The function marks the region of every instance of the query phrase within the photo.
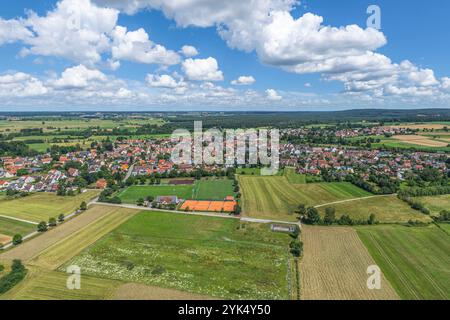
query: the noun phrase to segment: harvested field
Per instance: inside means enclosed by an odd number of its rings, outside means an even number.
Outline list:
[[[416,130],[416,129],[421,130],[427,129],[428,130],[433,129],[438,130],[442,129],[446,126],[450,126],[448,124],[430,123],[411,124],[413,123],[409,124],[396,125],[388,126],[389,128],[398,129],[406,128]]]
[[[10,236],[5,235],[1,234],[0,235],[0,246],[11,242],[12,241],[12,237]]]
[[[105,215],[96,220],[82,229],[57,243],[43,251],[40,255],[31,260],[30,264],[53,270],[57,268],[89,246],[110,232],[137,213],[138,211],[130,209],[120,208],[111,208],[111,210]]]
[[[237,202],[231,201],[199,201],[189,200],[184,202],[180,209],[181,210],[185,210],[203,212],[227,212],[229,213],[234,211],[237,204]]]
[[[389,225],[389,226],[357,227],[358,234],[389,281],[403,299],[422,300],[435,299],[450,300],[450,279],[449,275],[450,255],[450,238],[449,234],[435,226],[415,228],[402,226]]]
[[[354,230],[350,228],[338,227],[318,227],[304,226],[302,230],[302,240],[304,244],[304,255],[300,263],[301,298],[307,300],[367,300],[390,299],[398,299],[399,297],[386,279],[382,278],[381,290],[368,290],[367,285],[367,267],[376,264]]]
[[[38,193],[19,199],[2,201],[0,208],[0,215],[2,215],[17,218],[33,222],[48,221],[48,219],[52,217],[56,218],[60,214],[70,214],[77,210],[83,201],[88,202],[97,196],[101,191],[88,191],[73,197],[62,197],[52,193]]]
[[[104,216],[109,214],[118,208],[113,207],[101,206],[95,205],[82,214],[47,232],[31,240],[26,242],[19,246],[0,255],[0,260],[8,260],[19,259],[25,262],[27,262],[35,257],[49,247],[62,240]]]
[[[141,284],[129,283],[130,284],[125,284],[119,287],[115,293],[113,299],[116,300],[191,300],[213,300],[213,298],[207,296],[190,293],[185,292],[173,289],[169,289],[152,286],[145,285]]]
[[[394,136],[393,138],[407,144],[417,145],[431,147],[447,147],[448,143],[436,140],[431,139],[428,137],[416,135],[397,135],[399,136]]]

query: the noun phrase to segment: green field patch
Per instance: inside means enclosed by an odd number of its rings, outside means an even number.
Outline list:
[[[418,300],[431,299],[439,299],[446,300],[450,299],[450,279],[448,273],[450,262],[450,236],[435,226],[417,228],[389,225],[391,226],[358,227],[357,232],[382,271],[401,298]]]
[[[80,265],[84,274],[99,277],[146,284],[169,288],[216,297],[232,299],[287,299],[289,296],[287,280],[287,272],[289,259],[287,250],[290,237],[284,234],[272,233],[269,225],[251,224],[241,224],[239,220],[172,214],[156,212],[142,212],[84,251],[66,265]]]
[[[305,184],[306,182],[306,175],[296,173],[295,169],[293,168],[285,168],[284,170],[284,174],[290,183],[295,184]]]
[[[1,217],[0,218],[0,234],[2,234],[13,237],[15,235],[19,234],[23,236],[24,236],[36,230],[36,226],[32,224],[7,218]]]
[[[192,199],[193,195],[193,185],[163,185],[159,186],[133,186],[129,187],[123,191],[119,194],[119,198],[125,203],[134,204],[140,199],[145,199],[150,196],[155,198],[158,196],[176,196],[181,199]]]
[[[444,210],[450,210],[450,195],[442,195],[440,196],[419,197],[415,198],[415,199],[421,203],[428,209],[429,209],[432,215],[439,215],[440,212]]]
[[[327,207],[334,207],[336,210],[336,219],[344,215],[348,215],[355,220],[367,220],[371,214],[375,214],[378,221],[384,223],[407,223],[409,220],[427,222],[431,222],[431,218],[413,209],[406,203],[399,199],[394,195],[389,196],[378,196],[370,198],[331,204],[328,206],[323,206],[318,209],[322,216],[323,216]]]
[[[197,182],[194,188],[194,200],[224,200],[228,196],[233,196],[235,195],[234,191],[233,180],[227,179],[216,179],[213,178],[209,179],[203,179]]]
[[[16,218],[33,222],[48,221],[48,219],[52,217],[56,218],[61,214],[70,214],[77,210],[83,201],[88,202],[94,198],[99,194],[99,191],[88,191],[73,197],[68,196],[64,197],[58,196],[53,193],[38,193],[22,198],[11,200],[5,200],[1,202],[0,209],[0,215]]]

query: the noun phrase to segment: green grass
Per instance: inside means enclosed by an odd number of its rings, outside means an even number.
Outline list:
[[[24,236],[36,230],[36,226],[35,225],[20,221],[10,219],[2,217],[0,217],[0,234],[6,235],[12,237],[17,234]]]
[[[160,186],[132,186],[126,189],[119,194],[119,198],[125,203],[135,204],[140,198],[144,199],[149,196],[155,197],[160,196],[176,196],[181,199],[192,199],[193,195],[193,185],[188,185],[170,186],[162,185]]]
[[[302,174],[298,174],[296,173],[294,168],[285,168],[284,173],[284,174],[290,183],[295,184],[305,184],[306,182],[306,175]]]
[[[414,198],[423,204],[425,205],[425,207],[429,209],[432,215],[439,215],[440,212],[444,210],[450,210],[450,195],[444,195],[440,196],[420,197]]]
[[[240,169],[236,169],[236,173],[242,175],[249,175],[260,176],[261,171],[260,168],[238,168]]]
[[[230,196],[234,196],[233,180],[225,179],[216,179],[212,178],[210,179],[203,179],[196,184],[194,191],[194,199],[199,200],[224,200],[225,197]]]
[[[425,222],[431,222],[431,218],[413,209],[394,195],[390,196],[380,196],[371,198],[345,202],[336,204],[330,204],[329,207],[334,207],[336,210],[336,217],[338,218],[343,215],[349,215],[352,219],[359,220],[367,220],[372,213],[376,215],[377,220],[383,223],[404,223],[410,220],[417,220]],[[319,207],[319,211],[323,216],[328,206]]]
[[[440,227],[441,228],[446,231],[449,236],[450,236],[450,223],[443,223],[439,224]]]
[[[0,209],[0,215],[9,216],[33,222],[48,221],[49,218],[53,217],[57,217],[61,214],[69,214],[77,210],[83,201],[88,202],[100,193],[98,191],[89,191],[73,197],[61,197],[51,193],[38,193],[22,198],[11,200],[5,200],[1,202]]]
[[[289,295],[286,281],[289,260],[287,251],[289,240],[289,235],[270,232],[269,225],[251,224],[241,224],[239,220],[171,214],[156,212],[142,212],[71,260],[67,265],[77,265],[81,267],[84,274],[98,277],[139,283],[177,289],[184,291],[228,299],[287,299]]]
[[[435,226],[420,228],[412,228],[390,225],[392,226],[361,227],[357,228],[357,232],[379,267],[401,298],[421,300],[426,299],[450,299],[450,279],[449,275],[450,255],[450,236]]]
[[[304,204],[308,206],[313,206],[349,199],[372,195],[365,191],[349,183],[327,183],[305,184],[291,184],[286,177],[260,177],[240,176],[239,180],[243,196],[242,201],[244,214],[251,217],[258,218],[283,219],[291,221],[295,221],[297,217],[293,214],[300,204]]]

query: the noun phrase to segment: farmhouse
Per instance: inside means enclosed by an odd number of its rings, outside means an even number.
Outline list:
[[[158,204],[167,205],[175,204],[175,205],[179,203],[180,202],[177,196],[158,196],[156,199],[156,201]]]

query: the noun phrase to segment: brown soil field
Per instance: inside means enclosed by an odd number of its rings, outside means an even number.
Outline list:
[[[115,293],[113,300],[214,300],[214,298],[207,296],[184,292],[178,290],[161,288],[157,287],[140,284],[128,283],[130,284],[125,284],[119,287]]]
[[[14,259],[19,259],[24,262],[28,262],[49,247],[75,233],[95,221],[109,214],[117,208],[95,205],[85,212],[78,216],[53,229],[30,240],[0,255],[0,260],[10,261]]]
[[[432,147],[447,147],[447,143],[435,140],[433,140],[427,137],[414,135],[397,135],[399,136],[394,136],[394,139],[398,140],[405,143],[418,145]]]
[[[320,227],[302,226],[302,240],[304,244],[304,255],[300,262],[301,300],[392,300],[400,299],[387,280],[382,276],[381,290],[368,290],[367,283],[369,276],[366,272],[368,267],[376,264],[353,228],[341,227]]]
[[[12,237],[6,235],[0,234],[0,245],[3,245],[9,243],[12,239]]]

